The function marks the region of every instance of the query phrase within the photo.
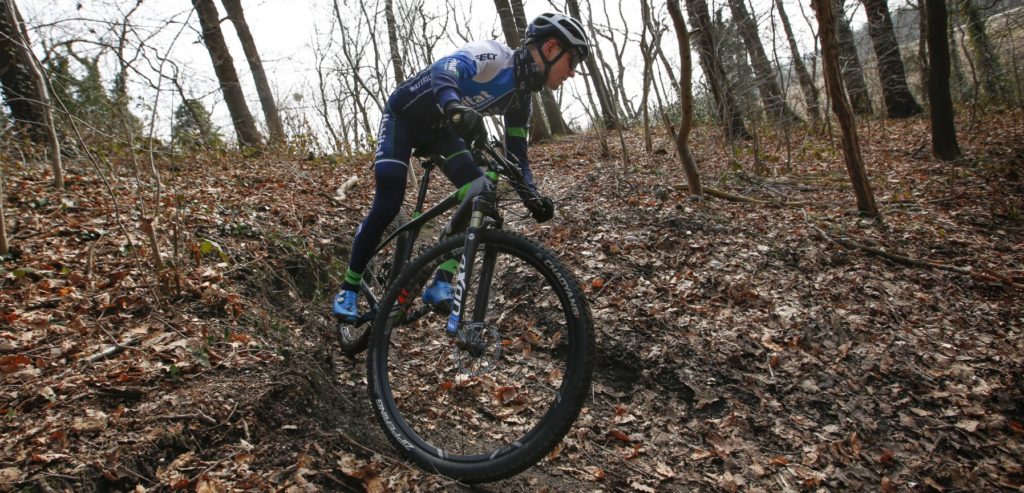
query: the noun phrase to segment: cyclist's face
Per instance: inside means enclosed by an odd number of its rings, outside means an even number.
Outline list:
[[[550,39],[541,46],[548,61],[558,57],[557,61],[552,67],[548,75],[545,85],[549,90],[557,90],[568,78],[572,77],[576,74],[575,67],[578,64],[579,58],[573,50],[565,48],[556,40]]]

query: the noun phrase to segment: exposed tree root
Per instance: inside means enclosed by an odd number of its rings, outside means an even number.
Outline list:
[[[966,267],[953,266],[934,261],[922,260],[888,252],[881,249],[865,245],[843,238],[834,238],[821,228],[816,225],[807,223],[828,241],[849,250],[860,250],[870,254],[884,258],[898,264],[911,267],[932,268],[968,275],[977,280],[988,282],[998,282],[1019,289],[1024,289],[1024,285],[1015,282],[1009,277],[993,272],[985,272]]]

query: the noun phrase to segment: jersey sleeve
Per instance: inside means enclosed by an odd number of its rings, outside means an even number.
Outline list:
[[[451,102],[459,99],[464,95],[461,89],[470,81],[480,84],[486,84],[497,76],[505,66],[505,59],[508,55],[502,51],[501,45],[492,41],[487,42],[475,42],[467,44],[453,54],[440,59],[431,66],[431,87],[439,104],[444,108]]]
[[[477,74],[477,68],[470,54],[462,49],[453,54],[442,58],[431,66],[431,89],[443,110],[449,103],[460,99],[461,95],[459,88],[459,79],[471,79]]]
[[[519,164],[526,182],[532,191],[536,191],[528,158],[528,135],[527,131],[532,110],[532,98],[524,94],[505,114],[505,139],[507,151],[515,157]]]

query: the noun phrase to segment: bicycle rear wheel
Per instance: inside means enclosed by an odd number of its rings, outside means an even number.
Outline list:
[[[366,350],[373,321],[376,317],[378,305],[401,270],[396,246],[406,240],[408,232],[403,232],[371,258],[364,271],[360,287],[359,308],[360,318],[354,323],[335,320],[336,330],[341,348],[345,354],[351,357]],[[382,238],[386,238],[400,227],[408,222],[409,218],[403,213],[399,213],[386,229]]]
[[[368,360],[369,390],[375,413],[393,444],[422,467],[470,483],[488,482],[512,476],[541,460],[567,434],[589,394],[594,352],[592,317],[577,282],[552,254],[526,238],[501,230],[480,231],[480,241],[472,277],[466,280],[463,299],[466,309],[462,328],[468,341],[460,342],[445,331],[448,313],[428,315],[409,322],[411,314],[426,313],[419,295],[441,261],[462,257],[464,235],[449,239],[426,252],[405,269],[379,307],[380,314],[374,324]]]

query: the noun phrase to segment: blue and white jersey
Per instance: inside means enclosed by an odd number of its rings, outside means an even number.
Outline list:
[[[527,157],[527,129],[532,110],[530,94],[518,92],[515,77],[515,51],[499,41],[480,41],[467,44],[454,53],[440,59],[399,86],[388,100],[388,109],[399,117],[412,119],[422,125],[433,127],[444,125],[444,109],[447,104],[457,100],[485,115],[503,115],[506,131],[506,147],[519,161],[528,180],[532,184]]]

